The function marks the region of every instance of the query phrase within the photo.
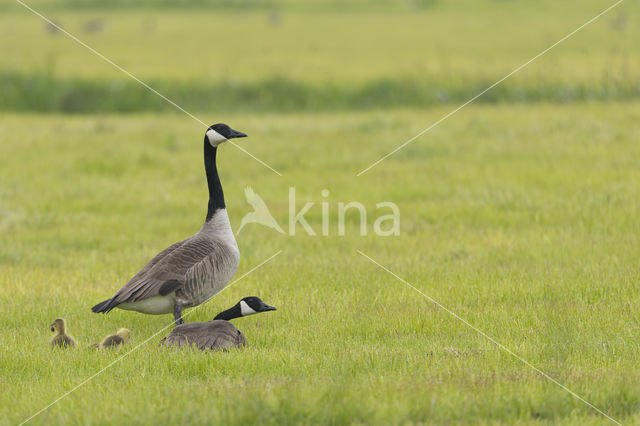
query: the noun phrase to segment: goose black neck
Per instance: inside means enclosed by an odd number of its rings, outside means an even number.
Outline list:
[[[217,169],[216,160],[216,156],[217,148],[213,147],[209,142],[207,136],[204,137],[204,160],[209,192],[208,213],[207,211],[206,221],[209,221],[213,216],[217,210],[225,208],[225,204],[223,191]]]
[[[215,320],[224,320],[228,321],[232,319],[242,317],[242,312],[239,304],[236,304],[235,306],[218,314],[214,319]]]

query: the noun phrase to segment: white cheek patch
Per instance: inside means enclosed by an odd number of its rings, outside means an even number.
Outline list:
[[[206,135],[210,143],[213,147],[216,147],[227,140],[226,138],[214,130],[212,129],[211,129],[206,132]]]
[[[248,305],[245,301],[241,301],[240,304],[241,312],[242,316],[246,316],[258,313]]]

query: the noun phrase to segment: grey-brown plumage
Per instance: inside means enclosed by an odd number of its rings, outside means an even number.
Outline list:
[[[223,288],[236,271],[239,263],[239,251],[231,230],[226,210],[218,211],[210,221],[204,224],[201,230],[192,237],[172,245],[158,255],[126,284],[115,296],[117,302],[134,303],[155,296],[171,293],[170,283],[176,283],[175,298],[184,307],[198,305]]]
[[[176,304],[182,308],[199,305],[220,291],[234,275],[239,264],[239,251],[232,233],[226,210],[220,208],[211,219],[204,224],[201,230],[192,237],[174,244],[157,255],[107,302],[114,307],[146,313],[155,314],[172,313]],[[94,310],[102,311],[102,307]],[[112,308],[104,307],[107,311]]]
[[[51,325],[51,331],[57,332],[51,340],[49,345],[53,348],[64,348],[75,347],[76,343],[74,338],[66,333],[66,321],[61,318],[57,318]]]
[[[246,337],[230,322],[223,320],[214,320],[207,322],[202,322],[186,323],[175,327],[168,336],[161,341],[160,345],[165,347],[176,346],[193,346],[201,350],[227,350],[233,347],[241,347],[246,345]]]

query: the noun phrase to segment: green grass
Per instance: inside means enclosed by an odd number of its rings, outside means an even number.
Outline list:
[[[221,81],[215,84],[181,83],[170,81],[151,81],[151,86],[180,105],[189,105],[190,109],[209,112],[241,112],[346,111],[379,109],[382,104],[385,108],[420,107],[465,102],[473,95],[478,93],[495,82],[486,80],[460,82],[425,80],[406,80],[386,79],[373,81],[357,86],[330,84],[313,84],[275,78],[257,82],[239,83],[229,80]],[[108,112],[172,111],[176,108],[135,81],[119,82],[96,79],[59,79],[47,74],[26,75],[10,73],[0,75],[0,110],[35,112],[87,113]],[[532,81],[524,84],[500,86],[479,98],[477,103],[531,103],[544,101],[562,102],[635,100],[640,97],[640,84],[630,80],[624,81],[613,79],[598,85],[590,83],[536,82]],[[224,102],[211,102],[223,93]]]
[[[605,110],[600,104],[524,107],[472,107],[358,179],[355,173],[447,110],[354,113],[349,115],[229,116],[219,117],[250,134],[243,146],[281,171],[281,178],[229,145],[222,148],[220,166],[233,227],[249,209],[242,191],[249,184],[265,199],[279,223],[287,224],[287,187],[296,185],[298,202],[316,201],[307,219],[315,230],[321,229],[321,189],[330,189],[331,235],[327,237],[285,236],[251,224],[237,237],[243,257],[238,276],[282,248],[282,254],[196,311],[188,320],[207,320],[245,295],[256,294],[280,310],[236,322],[250,342],[246,350],[214,354],[166,351],[155,347],[160,335],[35,419],[34,424],[132,422],[263,423],[522,423],[599,424],[603,420],[591,409],[510,356],[356,253],[362,250],[612,416],[627,423],[637,422],[639,398],[637,303],[640,178],[637,137],[638,103],[610,103]],[[19,422],[116,358],[118,354],[94,352],[83,347],[122,326],[130,327],[137,345],[171,320],[117,310],[106,317],[92,314],[88,308],[116,290],[159,249],[198,230],[206,205],[201,153],[201,131],[185,117],[140,115],[88,117],[9,115],[0,119],[0,142],[6,154],[0,160],[1,298],[3,302],[0,416],[7,424]],[[374,212],[376,201],[393,200],[402,210],[400,237],[360,237],[355,216],[348,221],[346,237],[336,236],[337,201],[360,201]],[[48,323],[57,316],[65,316],[81,347],[71,352],[50,352]]]
[[[541,1],[445,0],[353,2],[280,0],[229,2],[225,0],[116,2],[33,0],[33,6],[209,123],[226,122],[250,135],[239,144],[284,174],[281,178],[229,144],[221,149],[219,163],[233,229],[250,210],[242,192],[249,185],[263,198],[282,227],[287,228],[289,187],[296,187],[297,206],[316,202],[306,217],[317,234],[322,230],[322,201],[329,204],[330,236],[309,237],[299,226],[295,238],[252,224],[237,235],[242,257],[237,278],[281,249],[281,254],[192,313],[187,321],[204,321],[248,295],[258,295],[279,311],[235,321],[248,338],[247,348],[223,354],[160,350],[155,333],[171,321],[170,316],[151,316],[116,310],[107,316],[91,314],[89,307],[111,295],[158,251],[198,230],[207,210],[200,125],[173,110],[100,59],[11,1],[1,6],[0,77],[0,425],[19,423],[127,352],[92,352],[85,347],[124,326],[133,331],[132,347],[151,340],[31,421],[35,424],[485,424],[607,424],[606,419],[357,253],[362,251],[624,424],[640,424],[639,315],[640,153],[640,74],[638,5],[629,0],[361,177],[355,174],[613,3],[602,0]],[[369,211],[369,232],[381,201],[394,201],[402,211],[400,237],[360,236],[357,216],[347,215],[346,237],[337,236],[338,202],[360,201]],[[50,351],[49,323],[63,315],[81,347],[70,351]]]
[[[242,12],[213,9],[197,10],[99,10],[42,8],[43,12],[74,34],[140,78],[161,84],[162,89],[181,97],[186,106],[217,110],[230,103],[232,108],[238,108],[237,92],[248,91],[247,109],[251,110],[253,95],[269,81],[285,82],[284,87],[309,89],[310,105],[317,96],[324,109],[332,106],[327,97],[340,107],[351,93],[379,87],[370,94],[368,104],[381,108],[401,104],[418,105],[465,100],[511,71],[610,5],[606,0],[556,2],[550,1],[523,2],[487,0],[442,2],[424,11],[405,10],[342,12],[282,9],[276,24],[268,11],[256,10]],[[640,40],[637,24],[640,12],[637,2],[626,2],[520,72],[497,90],[511,100],[564,100],[592,98],[637,98],[640,85],[640,58],[635,53]],[[2,63],[3,74],[24,76],[23,80],[52,77],[51,97],[55,97],[61,86],[75,85],[80,93],[101,98],[107,93],[107,104],[115,97],[143,96],[140,88],[132,89],[129,78],[60,33],[51,33],[41,19],[17,5],[0,16],[4,37],[0,37],[0,50],[9,58],[20,58]],[[261,90],[268,96],[266,109],[288,104],[300,94],[274,87]],[[0,99],[10,94],[6,86],[17,84],[0,78]],[[209,107],[194,91],[209,90]],[[46,90],[37,92],[45,106],[49,100]],[[103,88],[103,92],[90,91],[93,86]],[[307,105],[296,102],[296,110]],[[386,92],[399,91],[394,98]],[[6,99],[0,106],[7,109]],[[30,94],[27,87],[21,93]]]

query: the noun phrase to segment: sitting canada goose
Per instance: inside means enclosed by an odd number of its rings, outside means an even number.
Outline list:
[[[204,139],[204,160],[209,192],[208,212],[203,226],[195,235],[172,245],[157,255],[111,298],[96,305],[91,310],[96,313],[107,313],[115,307],[150,314],[164,314],[173,312],[176,324],[182,324],[181,312],[183,308],[197,306],[207,301],[225,287],[236,272],[239,262],[239,250],[231,228],[225,205],[224,196],[217,169],[216,160],[217,147],[228,139],[246,137],[245,133],[234,130],[225,124],[215,124],[207,129]]]
[[[130,338],[130,331],[125,328],[120,328],[116,334],[110,335],[105,337],[100,344],[96,343],[88,347],[96,349],[108,349],[127,344]]]
[[[262,300],[257,297],[245,297],[238,303],[231,308],[218,314],[212,321],[204,322],[195,322],[179,325],[174,328],[167,337],[161,340],[160,345],[165,347],[172,346],[195,346],[201,350],[227,350],[228,348],[244,346],[246,343],[246,338],[229,320],[262,312],[277,310],[276,308],[265,304]]]
[[[51,325],[51,331],[57,334],[51,339],[50,344],[51,348],[59,347],[64,348],[71,347],[75,347],[76,343],[74,338],[66,333],[66,321],[61,318],[57,318]]]

